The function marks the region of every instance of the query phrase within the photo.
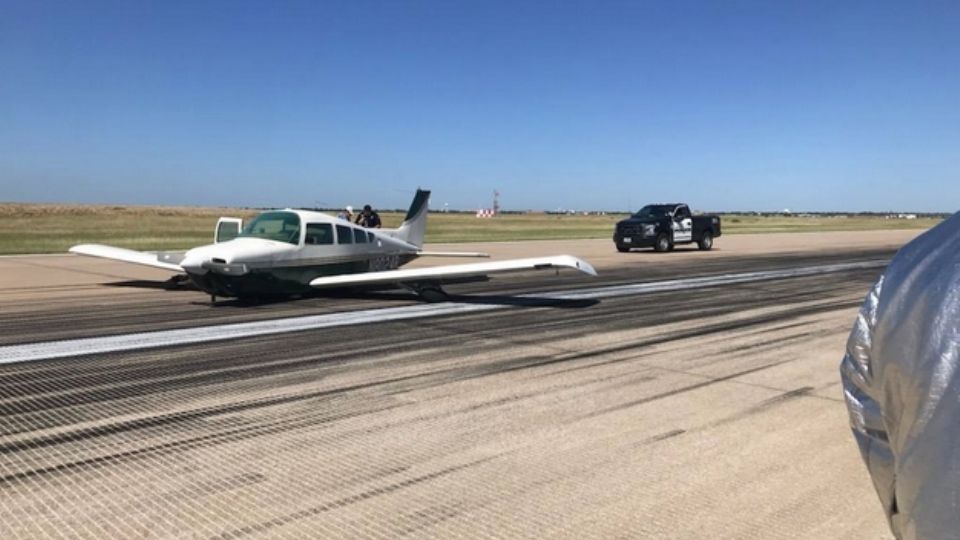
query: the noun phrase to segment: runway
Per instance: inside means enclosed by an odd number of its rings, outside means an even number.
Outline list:
[[[753,251],[760,238],[723,238],[718,252],[608,254],[610,242],[585,241],[566,245],[598,266],[599,279],[537,273],[449,287],[454,304],[479,308],[220,340],[3,364],[0,374],[0,537],[454,537],[887,538],[885,521],[847,426],[836,370],[847,333],[864,293],[907,234],[813,244],[789,237],[787,247]],[[94,260],[52,256],[0,259],[0,346],[11,347],[73,339],[104,340],[133,333],[212,329],[228,324],[277,324],[303,317],[346,317],[428,307],[403,292],[341,293],[257,304],[224,301],[212,306],[200,292],[164,288],[161,273]],[[652,283],[773,271],[777,277],[658,291]],[[558,245],[497,245],[502,254],[558,249]],[[851,264],[823,273],[790,276],[785,270]],[[606,290],[605,295],[583,296],[586,290]]]

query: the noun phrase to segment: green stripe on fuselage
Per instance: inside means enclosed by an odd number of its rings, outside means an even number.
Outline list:
[[[205,292],[224,297],[236,297],[266,295],[286,295],[306,293],[315,290],[308,284],[317,277],[363,273],[370,271],[370,257],[357,260],[310,266],[293,265],[263,269],[254,269],[241,276],[232,276],[210,272],[203,275],[188,274],[192,281]],[[398,267],[417,257],[413,255],[398,255]]]

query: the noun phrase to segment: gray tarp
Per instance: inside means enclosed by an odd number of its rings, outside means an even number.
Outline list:
[[[867,297],[854,326],[841,367],[844,392],[854,434],[894,533],[901,539],[960,538],[960,212],[902,248]]]

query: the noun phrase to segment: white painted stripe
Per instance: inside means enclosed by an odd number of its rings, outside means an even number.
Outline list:
[[[73,256],[67,252],[61,253],[50,253],[28,254],[14,254],[0,255],[0,259],[32,258],[33,257],[68,257]]]
[[[94,354],[118,352],[160,347],[220,341],[335,327],[454,315],[505,309],[510,306],[498,304],[438,303],[375,309],[319,315],[161,331],[36,343],[0,347],[0,364],[4,364]],[[734,284],[819,275],[861,269],[882,268],[888,261],[867,261],[769,271],[719,275],[652,282],[520,295],[519,298],[543,298],[563,300],[597,299],[713,287]]]

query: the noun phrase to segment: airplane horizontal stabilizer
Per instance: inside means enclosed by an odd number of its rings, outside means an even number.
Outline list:
[[[422,268],[393,270],[322,277],[311,280],[310,285],[317,288],[342,287],[384,284],[398,284],[438,281],[468,277],[479,277],[491,274],[547,269],[571,268],[590,275],[596,275],[595,269],[584,260],[568,255],[530,258]]]
[[[157,254],[104,245],[94,244],[82,244],[71,247],[68,252],[87,256],[103,258],[152,267],[177,272],[184,272],[180,265],[169,262],[165,262],[159,259]]]

